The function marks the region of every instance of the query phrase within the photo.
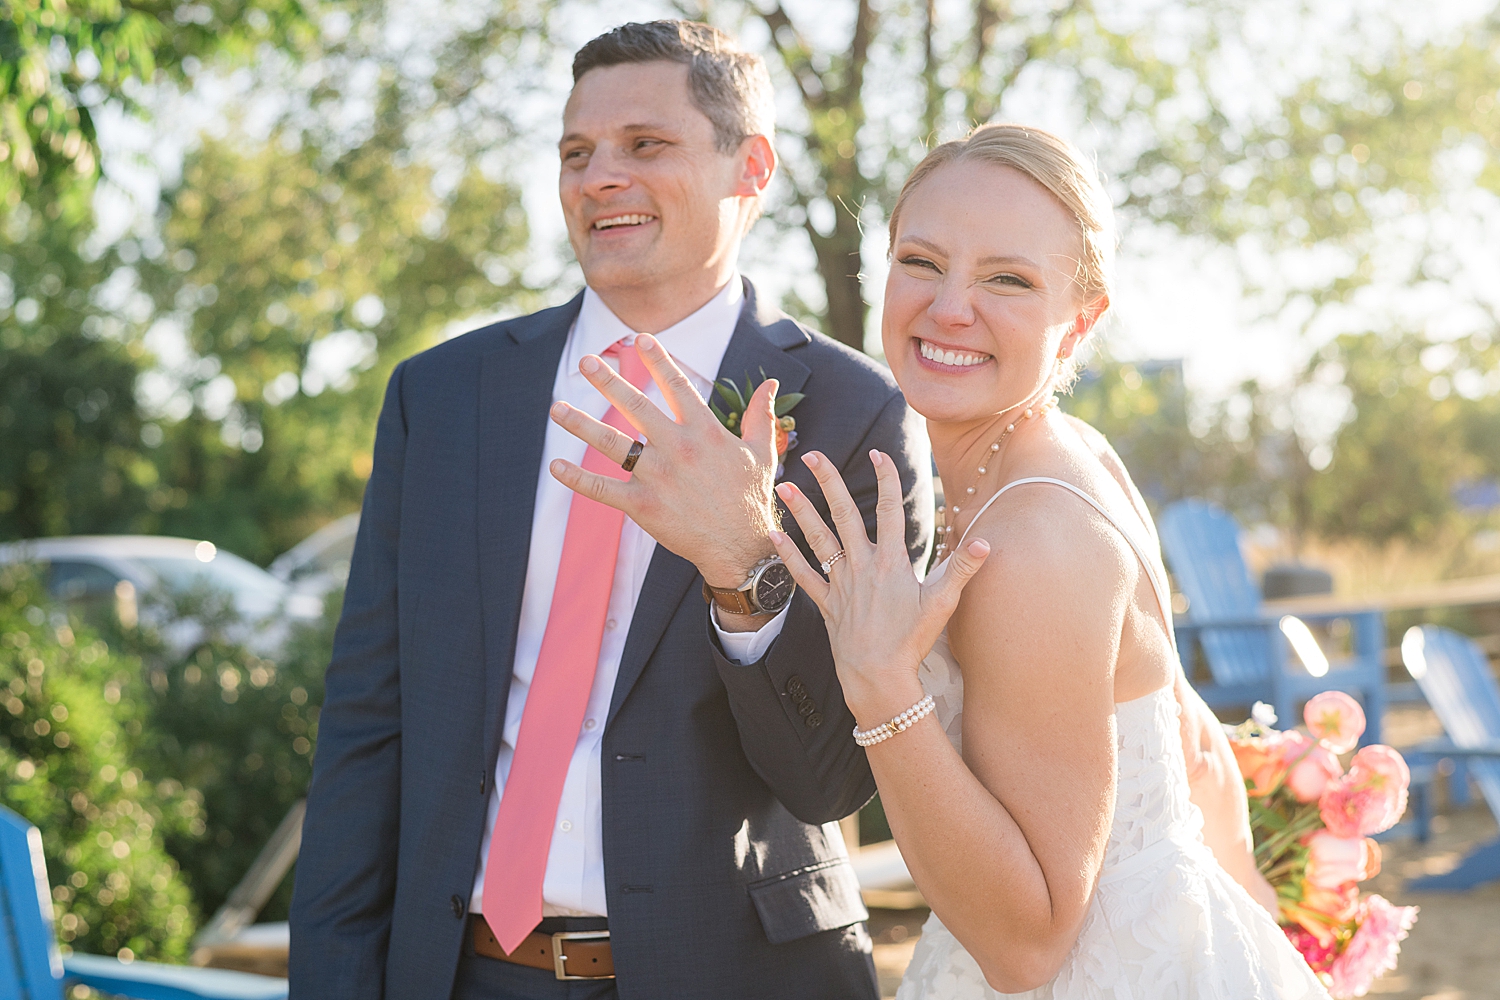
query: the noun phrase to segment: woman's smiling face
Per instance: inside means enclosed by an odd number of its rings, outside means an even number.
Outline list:
[[[912,408],[932,420],[955,422],[982,420],[1032,399],[1055,373],[1058,355],[1069,356],[1107,305],[1106,297],[1085,305],[1076,278],[1083,240],[1077,218],[1047,189],[1017,169],[973,160],[958,160],[937,168],[910,191],[901,209],[885,293],[882,335],[887,360]]]

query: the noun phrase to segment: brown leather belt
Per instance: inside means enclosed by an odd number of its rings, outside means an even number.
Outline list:
[[[606,979],[615,977],[608,930],[586,931],[567,931],[550,934],[532,932],[512,953],[506,954],[481,914],[473,914],[472,921],[474,952],[481,956],[553,972],[558,980]]]

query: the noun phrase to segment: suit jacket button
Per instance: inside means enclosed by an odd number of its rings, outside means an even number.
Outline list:
[[[794,675],[789,678],[784,692],[795,701],[800,701],[806,696],[806,690],[804,685],[799,676]]]
[[[455,894],[451,897],[450,902],[453,914],[455,918],[462,919],[465,914],[465,903],[461,896]]]
[[[823,720],[822,715],[816,711],[807,716],[804,721],[809,728],[817,728]]]

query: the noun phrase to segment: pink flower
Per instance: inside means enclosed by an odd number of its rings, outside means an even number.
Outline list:
[[[1304,927],[1319,937],[1323,937],[1324,929],[1311,924],[1336,925],[1346,923],[1356,918],[1359,913],[1359,888],[1352,882],[1346,882],[1331,888],[1323,888],[1305,880],[1301,887],[1302,898],[1300,904],[1302,915],[1312,920],[1298,919]]]
[[[1319,801],[1321,819],[1330,832],[1339,837],[1351,838],[1371,835],[1390,828],[1398,821],[1406,808],[1410,773],[1400,753],[1386,746],[1374,745],[1362,749],[1354,757],[1348,774],[1329,782]]]
[[[1316,695],[1305,704],[1304,711],[1304,720],[1310,732],[1336,754],[1346,753],[1355,747],[1366,726],[1365,714],[1357,701],[1342,691],[1326,691]]]
[[[1367,993],[1374,979],[1395,968],[1400,941],[1404,939],[1417,918],[1418,907],[1396,907],[1381,896],[1372,894],[1363,900],[1357,930],[1343,952],[1333,963],[1329,970],[1332,980],[1331,991],[1335,997],[1361,997]]]
[[[1315,972],[1327,972],[1337,957],[1337,946],[1332,941],[1326,944],[1300,926],[1282,927],[1283,932]]]
[[[1374,841],[1364,838],[1341,838],[1326,830],[1318,830],[1312,834],[1307,843],[1309,854],[1306,876],[1307,882],[1324,889],[1338,889],[1346,884],[1365,880],[1379,872],[1381,859],[1379,847]]]
[[[1337,758],[1331,751],[1321,744],[1311,744],[1300,759],[1292,763],[1286,779],[1286,784],[1298,801],[1305,803],[1319,800],[1329,783],[1343,775],[1343,770]]]
[[[1248,794],[1252,796],[1265,796],[1280,783],[1285,767],[1280,748],[1282,734],[1273,732],[1270,736],[1235,739],[1230,742],[1242,776],[1246,779]]]

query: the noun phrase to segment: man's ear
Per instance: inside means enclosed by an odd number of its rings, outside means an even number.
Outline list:
[[[754,198],[759,197],[770,183],[777,165],[777,157],[773,146],[765,135],[754,135],[746,138],[737,153],[741,167],[735,194],[739,196]]]

